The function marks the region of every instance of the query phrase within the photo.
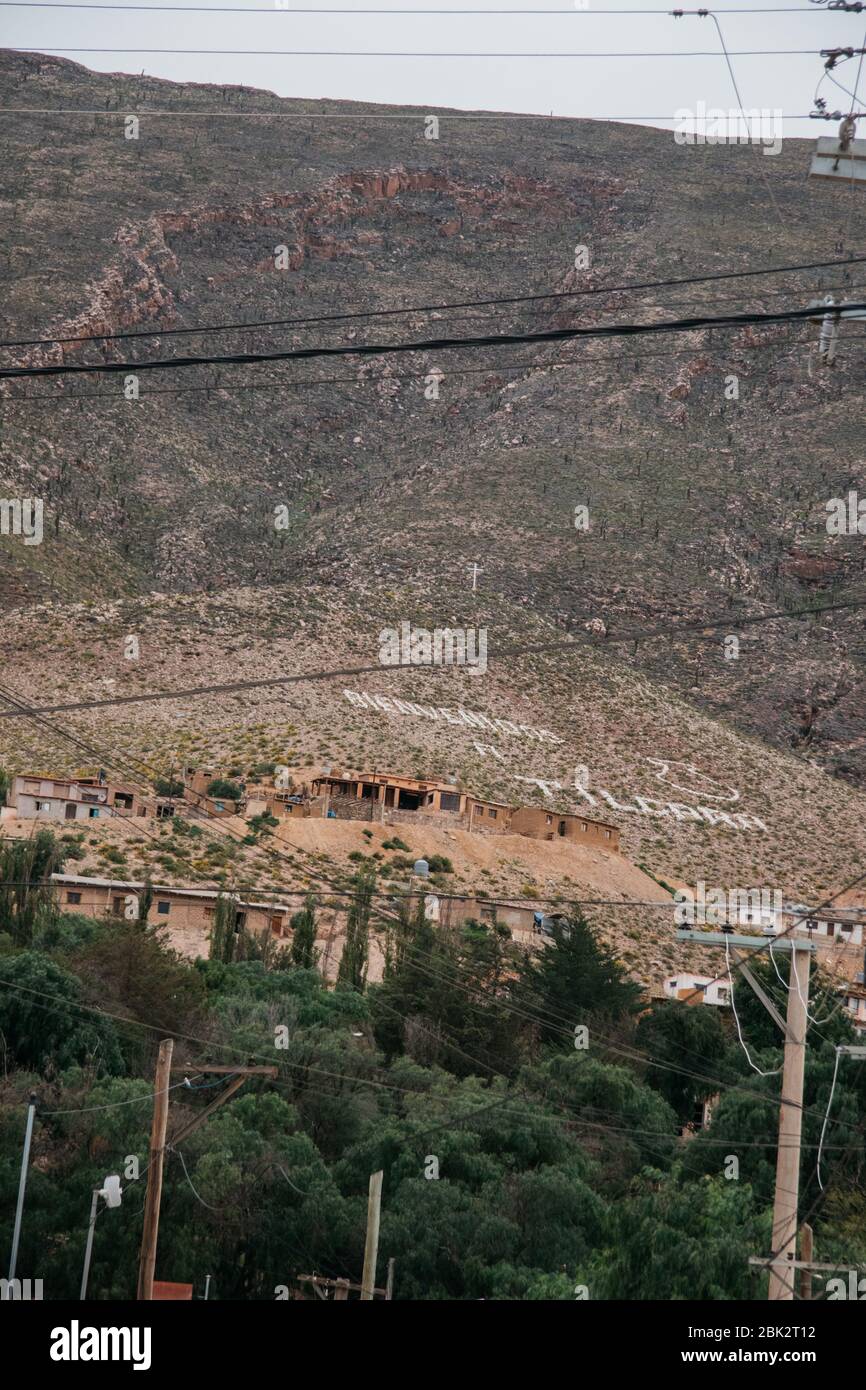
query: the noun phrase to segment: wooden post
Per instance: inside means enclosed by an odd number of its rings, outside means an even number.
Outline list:
[[[386,1286],[385,1299],[390,1302],[393,1298],[394,1276],[395,1258],[391,1257],[388,1262],[388,1266]]]
[[[347,1301],[349,1293],[350,1281],[344,1278],[340,1278],[335,1281],[334,1301]]]
[[[799,946],[792,940],[790,962],[786,1022],[787,1032],[784,1050],[775,1192],[771,1246],[775,1262],[770,1267],[768,1294],[769,1301],[794,1300],[795,1270],[785,1268],[782,1262],[796,1260],[796,1246],[803,1091],[808,1016],[807,1012],[810,968],[810,951]]]
[[[800,1260],[806,1263],[811,1263],[813,1258],[813,1230],[809,1224],[803,1223],[800,1228],[801,1237]],[[800,1287],[799,1292],[801,1300],[812,1300],[812,1270],[803,1267],[800,1271]]]
[[[367,1225],[362,1282],[361,1301],[371,1301],[374,1296],[378,1247],[383,1170],[371,1174],[369,1181]]]
[[[138,1300],[152,1300],[161,1195],[166,1132],[169,1107],[169,1091],[173,1039],[161,1040],[156,1069],[153,1113],[137,1294]]]

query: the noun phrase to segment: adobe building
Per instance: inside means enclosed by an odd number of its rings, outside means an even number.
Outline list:
[[[210,796],[208,792],[209,787],[216,779],[238,783],[243,794],[244,785],[212,768],[194,768],[190,767],[183,770],[183,800],[193,807],[212,817],[219,818],[235,815],[242,815],[246,805],[245,794],[237,799]]]
[[[2,809],[20,819],[35,819],[51,821],[74,821],[91,820],[107,816],[143,816],[147,814],[145,800],[134,788],[111,782],[101,775],[67,778],[50,777],[39,774],[21,774],[14,777],[7,795],[7,806]]]
[[[512,831],[533,838],[551,841],[561,838],[602,847],[619,852],[620,829],[613,824],[577,814],[552,812],[537,807],[522,807],[513,811],[510,827]]]
[[[407,776],[384,773],[341,774],[329,773],[313,779],[311,786],[312,797],[328,796],[333,804],[344,799],[370,801],[387,810],[425,811],[435,813],[445,813],[457,816],[468,814],[468,802],[477,800],[458,789],[455,783],[438,781],[434,779],[421,780]]]
[[[444,821],[472,832],[495,833],[516,833],[539,839],[554,840],[561,838],[618,852],[620,835],[618,826],[580,814],[548,812],[542,808],[526,807],[516,808],[505,802],[480,797],[459,788],[455,782],[432,778],[420,779],[392,773],[358,773],[331,771],[308,774],[309,781],[274,790],[267,798],[267,808],[274,816],[300,818],[317,817],[398,823],[424,822],[434,824]]]
[[[213,889],[206,890],[152,885],[153,898],[147,919],[149,924],[165,928],[169,944],[180,953],[192,959],[209,955],[209,938],[220,893]],[[142,881],[100,879],[55,872],[51,877],[57,889],[59,905],[62,911],[94,917],[125,917],[128,907],[137,912],[137,899],[146,887]],[[227,893],[234,903],[236,933],[244,929],[257,937],[266,929],[276,938],[290,938],[290,917],[300,908],[300,898],[295,907],[279,902],[251,902]]]

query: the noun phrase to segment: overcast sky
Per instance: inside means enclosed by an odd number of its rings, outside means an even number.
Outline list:
[[[365,7],[433,8],[435,0],[307,0],[323,8],[330,4],[350,11],[343,14],[303,14],[277,8],[279,0],[234,0],[247,11],[261,5],[264,13],[147,13],[129,0],[118,0],[119,9],[0,7],[0,29],[3,45],[60,54],[100,71],[141,72],[173,80],[248,85],[291,97],[335,98],[460,108],[606,118],[640,117],[649,123],[701,102],[727,110],[738,105],[712,19],[655,13],[660,0],[590,0],[586,10],[576,10],[571,0],[499,0],[503,7],[533,9],[533,15],[467,14],[469,7],[494,9],[498,0],[439,0],[460,12],[452,14],[356,14]],[[807,50],[803,56],[732,57],[733,67],[745,108],[782,108],[786,134],[814,138],[836,128],[800,118],[812,111],[815,88],[823,73],[822,47],[863,46],[866,17],[835,12],[800,0],[802,12],[736,13],[774,0],[724,0],[729,13],[717,12],[728,50]],[[514,58],[484,57],[279,56],[278,49],[414,53],[708,53],[707,57]],[[133,49],[259,49],[262,55],[134,53]],[[820,88],[831,110],[848,109],[851,100],[827,79]],[[856,58],[833,73],[845,87],[852,88],[858,72]],[[89,46],[127,51],[63,53]],[[603,12],[617,7],[641,10],[633,16]],[[564,13],[544,15],[539,11],[559,6]],[[866,67],[859,92],[866,101]]]

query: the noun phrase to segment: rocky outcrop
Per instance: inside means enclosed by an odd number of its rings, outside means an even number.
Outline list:
[[[506,172],[502,177],[475,184],[442,172],[397,167],[386,170],[357,170],[335,175],[314,190],[275,193],[243,203],[167,211],[153,215],[142,224],[123,224],[114,236],[119,258],[86,288],[86,306],[74,317],[53,322],[45,332],[63,340],[29,350],[19,358],[19,366],[58,363],[77,356],[84,346],[96,347],[105,360],[122,355],[114,344],[91,341],[143,325],[154,325],[154,337],[177,322],[176,302],[165,276],[182,271],[182,256],[173,247],[172,240],[222,227],[266,227],[280,229],[280,242],[288,247],[288,269],[297,272],[308,258],[327,259],[363,254],[382,239],[380,233],[361,226],[347,236],[345,228],[359,225],[405,194],[440,194],[445,206],[432,220],[427,208],[420,214],[445,239],[458,235],[467,221],[477,219],[506,231],[510,213],[530,210],[542,220],[560,219],[579,193],[585,197],[588,186],[566,190],[544,181]],[[607,205],[615,189],[608,179],[596,191]],[[255,261],[254,268],[263,272],[273,267],[271,257]],[[208,277],[212,287],[231,277]],[[340,227],[338,236],[328,229]]]

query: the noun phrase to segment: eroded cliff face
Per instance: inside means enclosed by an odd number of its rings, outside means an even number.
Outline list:
[[[389,225],[399,220],[414,222],[419,233],[451,239],[465,228],[483,221],[486,236],[506,235],[515,225],[514,218],[530,216],[539,228],[560,220],[588,198],[597,210],[598,231],[610,231],[611,211],[624,186],[621,181],[600,177],[579,179],[569,188],[506,171],[501,178],[477,183],[455,174],[395,166],[386,170],[353,170],[333,176],[314,190],[272,193],[256,200],[159,212],[140,223],[125,223],[116,230],[117,260],[86,288],[86,303],[73,317],[55,319],[44,332],[63,340],[22,352],[21,366],[71,361],[96,338],[152,325],[155,333],[178,325],[178,303],[168,279],[182,279],[187,268],[185,252],[178,244],[192,237],[217,238],[236,229],[260,229],[279,233],[287,270],[298,272],[307,261],[368,256],[380,244]],[[237,276],[268,272],[275,267],[272,253],[206,279],[213,289]],[[122,355],[122,344],[95,344],[105,360]],[[435,194],[433,206],[411,207],[411,194]],[[567,289],[574,280],[573,272],[563,274],[562,286]],[[369,221],[382,224],[383,231],[363,225]]]

